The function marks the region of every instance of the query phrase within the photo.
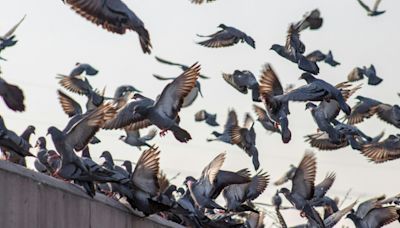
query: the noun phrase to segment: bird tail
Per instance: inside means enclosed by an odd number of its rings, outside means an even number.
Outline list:
[[[381,83],[383,79],[380,78],[376,76],[374,77],[368,77],[368,84],[371,85],[377,85]]]
[[[173,133],[176,139],[181,142],[187,142],[191,139],[192,139],[189,133],[185,130],[176,125],[175,125],[170,128],[170,129]]]
[[[244,41],[245,39],[245,42],[255,49],[255,43],[254,39],[253,39],[249,36],[245,36]]]
[[[152,46],[150,41],[150,37],[148,31],[143,27],[139,27],[141,28],[137,28],[137,32],[139,36],[139,39],[141,46],[143,52],[149,54],[151,53],[151,50]]]

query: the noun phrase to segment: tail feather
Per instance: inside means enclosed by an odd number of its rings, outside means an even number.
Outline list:
[[[191,139],[192,139],[190,134],[185,130],[176,125],[175,125],[169,129],[173,132],[173,133],[176,139],[181,142],[187,142]]]

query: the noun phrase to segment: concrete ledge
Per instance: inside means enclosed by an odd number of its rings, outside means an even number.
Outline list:
[[[74,185],[5,161],[0,161],[0,227],[15,228],[117,228],[150,227],[156,228],[163,227],[179,228],[184,227],[155,215],[145,218],[141,218],[139,213],[134,212],[127,206],[115,200],[98,193],[92,200],[80,187]]]

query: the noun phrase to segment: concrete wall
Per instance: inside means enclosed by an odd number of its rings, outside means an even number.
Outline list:
[[[123,204],[101,194],[97,194],[93,199],[87,196],[85,192],[79,187],[10,163],[6,161],[0,161],[0,228],[110,228],[150,227],[154,228],[163,227],[183,227],[177,224],[167,221],[158,216],[154,215],[144,219],[139,217],[136,213]]]

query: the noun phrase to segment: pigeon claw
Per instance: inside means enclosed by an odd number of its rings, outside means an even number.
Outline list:
[[[160,137],[162,137],[166,135],[168,131],[168,129],[162,129],[159,133]]]

